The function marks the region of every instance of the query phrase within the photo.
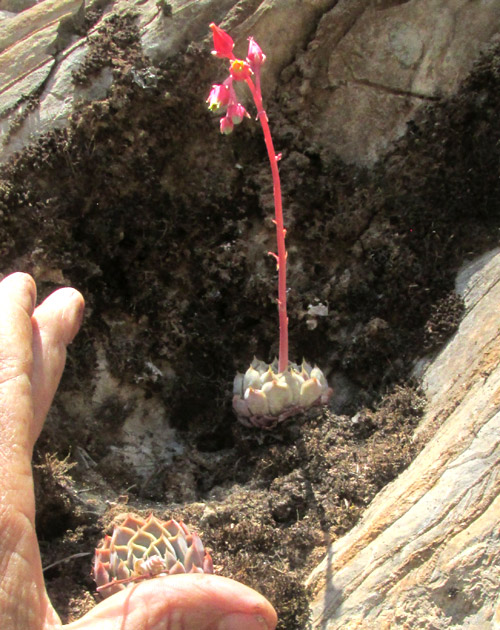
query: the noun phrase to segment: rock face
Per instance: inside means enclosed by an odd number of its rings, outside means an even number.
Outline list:
[[[409,468],[377,496],[362,520],[349,534],[332,545],[325,559],[310,577],[309,582],[317,590],[313,611],[313,627],[326,629],[397,628],[499,628],[500,602],[498,587],[500,575],[499,517],[500,513],[500,333],[498,314],[500,307],[500,253],[496,251],[465,267],[457,279],[457,290],[464,296],[466,315],[454,337],[440,354],[424,369],[423,382],[430,404],[418,433],[433,433],[432,439]]]
[[[115,0],[90,30],[90,38],[113,13],[135,12],[145,54],[154,62],[184,50],[189,43],[206,40],[208,22],[215,21],[230,29],[237,41],[237,52],[244,52],[248,34],[252,33],[270,54],[264,82],[267,90],[279,82],[280,92],[300,94],[301,98],[290,106],[308,140],[352,163],[367,164],[376,161],[405,130],[406,124],[420,106],[451,93],[470,69],[482,46],[488,43],[500,27],[500,4],[492,0],[478,4],[463,0],[415,0],[411,2],[397,2],[389,0],[319,0],[311,1],[268,0],[264,3],[205,0],[198,2],[178,0],[166,4],[166,11],[160,10],[155,0],[140,2]],[[27,9],[27,3],[11,1],[0,4],[4,17],[0,26],[0,136],[3,160],[52,127],[64,125],[78,101],[102,99],[113,79],[109,70],[95,76],[87,89],[74,85],[70,75],[83,64],[88,51],[88,39],[81,36],[84,7],[81,0],[48,0]]]
[[[500,4],[493,2],[483,3],[481,7],[464,0],[425,0],[408,2],[343,0],[323,16],[308,50],[299,62],[304,76],[299,88],[303,97],[304,125],[314,139],[326,145],[348,161],[369,164],[385,153],[393,140],[404,133],[407,122],[422,105],[452,93],[470,68],[482,45],[498,32],[500,21]]]

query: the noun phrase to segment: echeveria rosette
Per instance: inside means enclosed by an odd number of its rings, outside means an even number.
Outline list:
[[[204,548],[200,538],[196,533],[191,533],[184,523],[173,520],[161,521],[151,514],[146,520],[134,514],[127,514],[120,525],[116,525],[111,536],[107,535],[95,552],[93,572],[98,589],[102,596],[106,597],[124,589],[130,584],[139,579],[183,573],[214,573],[211,557]]]
[[[285,371],[279,373],[277,361],[268,364],[255,358],[245,374],[238,373],[234,380],[233,389],[233,408],[239,421],[246,426],[267,429],[273,428],[279,423],[292,416],[302,412],[313,406],[327,404],[332,392],[322,371],[317,367],[313,367],[303,360],[301,367],[291,362]]]

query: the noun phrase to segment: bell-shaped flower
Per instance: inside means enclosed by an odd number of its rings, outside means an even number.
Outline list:
[[[234,59],[230,65],[230,74],[232,78],[236,81],[244,81],[250,78],[252,73],[250,66],[247,62],[239,59]]]
[[[230,98],[230,94],[229,87],[225,85],[217,85],[213,85],[206,102],[209,104],[208,109],[212,111],[217,111],[223,107],[227,106],[229,102]]]
[[[231,119],[226,115],[227,116],[222,117],[220,121],[220,132],[223,134],[227,135],[231,133],[233,131],[234,125]]]
[[[218,27],[215,23],[211,23],[210,27],[212,31],[213,37],[214,50],[212,52],[216,57],[233,59],[234,55],[233,56],[234,40],[224,30]]]
[[[263,64],[267,56],[262,52],[262,50],[255,40],[251,36],[249,39],[249,44],[247,56],[247,61],[251,69],[255,74]]]
[[[229,105],[227,111],[227,115],[235,125],[241,123],[244,117],[250,117],[243,105],[239,103],[236,103]]]

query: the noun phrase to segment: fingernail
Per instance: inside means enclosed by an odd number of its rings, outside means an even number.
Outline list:
[[[232,613],[222,618],[217,625],[217,630],[270,630],[263,616],[258,614]]]

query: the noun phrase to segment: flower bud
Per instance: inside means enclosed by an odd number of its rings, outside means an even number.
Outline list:
[[[213,34],[214,49],[211,53],[220,58],[227,58],[232,59],[234,55],[233,56],[234,41],[226,32],[213,23],[209,24]]]
[[[227,116],[222,117],[220,121],[220,132],[223,134],[227,135],[231,133],[233,131],[234,125],[230,118],[226,115]]]
[[[249,63],[251,70],[255,73],[263,64],[266,58],[260,47],[254,39],[251,36],[249,39],[249,44],[247,56],[247,62]]]

